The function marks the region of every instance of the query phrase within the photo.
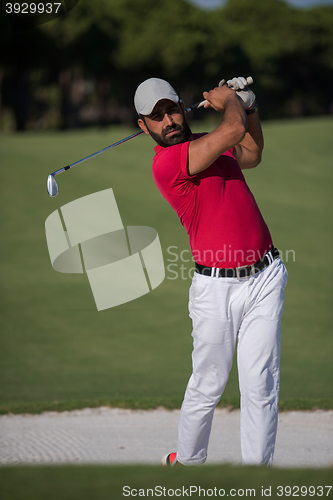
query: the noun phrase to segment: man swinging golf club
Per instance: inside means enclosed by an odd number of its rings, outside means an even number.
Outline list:
[[[214,410],[226,386],[237,340],[237,359],[241,400],[241,440],[242,460],[244,464],[271,464],[273,459],[278,417],[281,320],[287,272],[272,242],[271,235],[242,173],[243,169],[254,168],[260,163],[263,146],[263,137],[254,94],[246,85],[246,79],[239,76],[203,95],[207,106],[223,114],[221,124],[209,134],[192,134],[185,117],[185,107],[169,83],[155,77],[143,82],[136,90],[134,101],[140,128],[157,142],[153,164],[153,177],[158,189],[178,215],[189,236],[189,242],[196,267],[189,294],[189,310],[193,325],[192,374],[187,386],[180,414],[178,433],[178,451],[163,456],[162,465],[195,465],[205,463]]]

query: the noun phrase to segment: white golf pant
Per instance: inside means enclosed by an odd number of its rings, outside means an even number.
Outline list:
[[[229,278],[217,278],[194,273],[189,296],[189,310],[193,325],[193,349],[192,358],[193,372],[188,383],[181,410],[178,431],[178,445],[177,460],[184,465],[194,465],[204,463],[207,457],[207,450],[214,410],[225,388],[231,367],[237,339],[237,359],[241,400],[241,447],[243,464],[272,464],[277,429],[278,409],[281,321],[284,297],[284,289],[287,283],[287,271],[279,257],[267,267],[255,275],[245,279]]]

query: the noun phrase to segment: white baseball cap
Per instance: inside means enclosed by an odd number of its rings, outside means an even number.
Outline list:
[[[156,78],[150,78],[141,83],[138,87],[135,93],[134,99],[134,103],[137,113],[144,115],[149,115],[153,110],[157,102],[163,99],[167,99],[172,101],[176,103],[179,102],[179,97],[176,92],[170,84],[166,81],[162,79]]]

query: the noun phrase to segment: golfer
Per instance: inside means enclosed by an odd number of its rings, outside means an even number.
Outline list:
[[[178,451],[166,454],[162,461],[163,465],[196,465],[205,463],[214,410],[226,386],[237,340],[237,359],[241,400],[241,442],[242,460],[244,464],[272,464],[277,428],[278,410],[281,321],[287,272],[273,244],[269,230],[242,173],[243,169],[254,168],[260,163],[263,146],[263,137],[254,94],[246,85],[246,78],[238,77],[202,95],[212,109],[223,114],[221,124],[209,134],[192,134],[186,120],[184,105],[169,83],[157,78],[151,78],[140,84],[136,91],[134,101],[140,128],[157,142],[152,170],[155,183],[162,195],[176,212],[189,236],[189,242],[196,267],[189,294],[189,311],[193,326],[192,374],[187,386],[180,414],[178,433]]]

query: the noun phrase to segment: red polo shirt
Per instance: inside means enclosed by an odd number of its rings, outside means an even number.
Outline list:
[[[162,195],[176,212],[189,236],[189,241],[193,257],[196,262],[205,266],[224,268],[233,268],[252,264],[256,262],[268,252],[272,246],[272,240],[267,226],[237,162],[230,150],[224,153],[207,169],[193,176],[188,175],[187,170],[188,149],[190,141],[166,148],[156,146],[152,169],[154,181]],[[199,137],[205,134],[194,134],[194,140]]]

